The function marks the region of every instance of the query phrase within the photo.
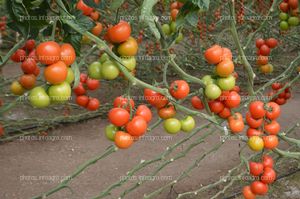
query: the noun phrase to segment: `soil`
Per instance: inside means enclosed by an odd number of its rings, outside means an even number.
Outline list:
[[[0,199],[27,199],[47,191],[55,186],[64,178],[72,173],[79,165],[103,152],[112,143],[105,138],[104,129],[109,122],[105,119],[97,118],[88,121],[70,125],[65,125],[48,132],[47,138],[43,137],[44,140],[34,140],[39,136],[25,137],[0,145],[0,163],[1,167],[0,176]],[[129,150],[120,150],[92,165],[70,183],[70,189],[65,189],[50,196],[51,199],[82,199],[94,197],[110,185],[126,176],[126,172],[130,170],[142,160],[149,160],[161,153],[168,147],[188,135],[182,132],[172,136],[166,134],[161,125],[151,132],[148,136],[160,136],[155,141],[143,140],[136,142]],[[218,180],[241,161],[238,154],[241,142],[237,140],[226,140],[220,150],[204,158],[200,165],[191,172],[189,177],[177,183],[172,190],[167,189],[154,199],[171,199],[176,198],[176,194],[197,189],[203,185],[209,184]],[[179,174],[193,163],[195,159],[210,149],[221,141],[220,135],[215,134],[205,139],[205,142],[192,149],[185,157],[174,162],[158,173],[154,180],[147,181],[137,189],[129,193],[125,198],[134,199],[139,199],[159,188],[168,182],[175,180]],[[289,177],[284,178],[275,183],[272,191],[267,198],[288,198],[295,199],[300,197],[300,176],[299,172]],[[279,120],[283,129],[300,120],[299,108],[300,104],[300,94],[294,91],[294,95],[287,105],[282,106],[282,115]],[[116,188],[108,198],[118,198],[119,194],[139,179],[149,175],[159,164],[154,164],[137,173],[124,186]],[[202,130],[193,139],[177,149],[167,159],[171,158],[186,148],[193,141],[208,130]],[[210,198],[207,194],[200,194],[186,198]],[[19,116],[26,117],[20,109],[11,111]],[[204,124],[205,120],[197,120],[197,124]],[[4,68],[4,73],[11,72],[11,69]],[[294,137],[300,137],[298,128]],[[45,117],[45,112],[35,116]],[[230,196],[232,192],[227,191],[225,195]],[[241,190],[240,185],[238,185],[237,191]],[[282,172],[289,172],[287,168]],[[220,198],[224,198],[223,194]]]

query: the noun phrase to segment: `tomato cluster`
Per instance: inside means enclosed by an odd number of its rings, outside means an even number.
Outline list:
[[[171,17],[172,21],[176,21],[177,16],[179,12],[179,9],[184,5],[183,3],[179,1],[174,1],[176,2],[171,3],[170,8],[171,12],[169,13],[171,13]]]
[[[86,108],[87,110],[94,111],[98,109],[100,105],[100,103],[98,99],[96,98],[90,97],[85,94],[87,94],[87,90],[93,91],[99,88],[100,87],[100,83],[99,80],[93,79],[82,73],[81,75],[80,73],[80,81],[79,85],[75,88],[73,90],[76,95],[76,103],[80,106]]]
[[[33,88],[35,86],[36,82],[36,78],[39,74],[40,72],[40,68],[37,63],[38,63],[38,60],[35,51],[35,40],[31,39],[26,41],[24,46],[21,48],[16,50],[16,52],[11,56],[11,60],[17,63],[22,61],[21,66],[21,68],[24,74],[20,77],[18,81],[16,81],[12,82],[11,87],[11,92],[16,95],[22,95],[25,91],[26,89],[29,90]]]
[[[280,29],[283,31],[285,31],[289,29],[289,27],[298,26],[300,22],[299,17],[299,5],[298,0],[284,0],[280,3],[279,8],[281,12],[279,15],[280,21]]]
[[[279,93],[277,97],[273,97],[272,100],[273,101],[277,103],[279,105],[284,105],[287,101],[287,100],[291,98],[291,92],[289,87],[288,87],[285,89],[280,93]],[[278,93],[279,90],[284,87],[284,86],[285,85],[278,82],[272,84],[272,91],[268,93],[268,96],[271,97]]]
[[[278,44],[278,41],[274,38],[269,38],[265,40],[261,38],[257,38],[259,39],[256,39],[257,54],[257,64],[260,68],[260,71],[265,74],[272,73],[273,71],[273,67],[269,62],[269,56],[271,52],[271,49],[275,48]]]
[[[137,140],[146,133],[148,127],[148,123],[152,120],[152,113],[150,109],[145,105],[139,105],[135,110],[135,104],[133,100],[122,96],[120,96],[115,99],[113,104],[114,108],[111,109],[108,114],[108,118],[111,124],[105,127],[105,131],[106,137],[110,140],[115,142],[116,146],[122,149],[128,148],[132,145],[135,140]],[[131,114],[134,115],[131,119]]]
[[[2,124],[0,122],[0,137],[4,135],[4,129]]]
[[[6,29],[7,17],[6,16],[2,16],[0,19],[0,31],[5,31]]]
[[[264,155],[262,159],[262,162],[249,162],[249,164],[250,174],[255,177],[259,178],[260,179],[253,182],[252,182],[250,186],[246,186],[244,187],[242,192],[245,199],[255,199],[257,194],[258,195],[266,195],[268,191],[268,185],[272,183],[276,180],[276,173],[274,169],[273,168],[274,162],[271,156],[265,155]]]
[[[237,23],[239,24],[243,24],[244,20],[245,10],[244,4],[244,0],[240,0],[239,2],[240,3],[235,5],[239,6],[235,9],[239,11],[236,13]]]

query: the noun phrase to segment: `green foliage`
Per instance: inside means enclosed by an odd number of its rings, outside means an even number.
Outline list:
[[[157,17],[152,13],[153,8],[158,1],[159,0],[144,0],[143,4],[142,5],[140,18],[141,22],[143,22],[147,24],[157,40],[161,39],[160,38],[160,34],[155,24],[155,21]]]

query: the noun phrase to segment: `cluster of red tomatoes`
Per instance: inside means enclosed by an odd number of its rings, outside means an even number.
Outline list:
[[[279,105],[284,105],[287,101],[287,100],[291,98],[291,92],[289,87],[287,88],[278,95],[277,97],[273,98],[272,97],[272,101],[276,102]],[[282,87],[283,89],[284,84],[282,84],[278,82],[272,84],[272,91],[267,95],[271,97],[278,93],[278,92]]]
[[[92,20],[94,20],[96,24],[95,27],[93,27],[91,31],[95,36],[99,36],[101,33],[103,29],[103,28],[102,24],[97,20],[100,18],[100,13],[87,5],[82,1],[84,0],[79,0],[76,6],[77,9],[82,11],[83,15],[89,16]],[[93,1],[96,3],[97,3],[101,2],[98,0]],[[84,37],[83,40],[85,40]]]
[[[288,30],[290,26],[291,27],[294,26],[298,26],[300,21],[299,18],[299,5],[298,0],[284,0],[280,3],[279,8],[281,11],[280,15],[279,13],[280,22],[280,29],[284,31]]]
[[[244,20],[245,10],[244,4],[244,0],[240,0],[239,3],[239,4],[236,10],[238,10],[238,12],[236,14],[237,23],[239,24],[243,24]]]
[[[115,142],[116,146],[122,149],[128,148],[132,145],[135,140],[137,140],[146,133],[148,127],[148,123],[152,120],[152,113],[150,109],[145,105],[139,105],[135,110],[135,104],[133,100],[122,96],[120,96],[114,99],[113,106],[115,107],[111,109],[108,114],[108,118],[111,124],[105,127],[105,131],[106,137],[110,140]]]
[[[22,62],[21,67],[22,70],[24,74],[22,75],[18,81],[16,81],[12,82],[11,87],[11,92],[16,95],[22,95],[25,91],[25,89],[31,89],[35,86],[36,82],[36,78],[39,74],[40,73],[40,69],[38,65],[37,64],[38,61],[36,56],[35,47],[35,40],[31,39],[26,41],[25,45],[21,48],[16,50],[16,51],[11,57],[12,61],[17,63]]]
[[[87,110],[94,111],[98,109],[100,105],[100,103],[98,99],[96,98],[90,97],[85,94],[87,94],[87,90],[93,91],[99,88],[100,87],[100,83],[99,80],[93,79],[82,73],[81,75],[80,73],[80,81],[79,85],[75,88],[73,90],[76,95],[76,103],[80,106],[86,108]]]
[[[260,71],[265,74],[273,72],[273,67],[270,63],[269,65],[269,60],[268,56],[270,55],[271,51],[271,49],[275,48],[278,44],[278,41],[274,38],[270,38],[265,40],[261,38],[257,38],[259,39],[256,39],[257,54],[257,64],[260,68]]]
[[[276,180],[276,173],[274,169],[273,168],[274,161],[273,161],[272,157],[268,156],[269,155],[264,155],[262,158],[262,162],[249,162],[250,174],[255,177],[260,179],[253,182],[252,182],[250,186],[245,186],[243,189],[243,195],[245,199],[255,199],[257,194],[258,195],[263,195],[267,194],[268,190],[268,185],[272,183]]]
[[[252,150],[256,151],[260,151],[263,149],[269,149],[271,150],[277,147],[279,142],[277,135],[280,130],[280,124],[276,120],[280,115],[281,112],[280,107],[277,103],[273,102],[269,102],[266,104],[261,101],[252,101],[249,106],[249,111],[246,115],[246,120],[249,127],[247,131],[247,135],[249,138],[248,145]]]
[[[179,10],[184,4],[182,2],[176,1],[172,3],[171,3],[170,7],[171,13],[170,11],[172,21],[176,21],[177,16],[179,12]]]
[[[2,16],[0,19],[0,31],[5,31],[6,29],[7,17],[6,16]]]
[[[0,122],[0,137],[4,135],[4,129],[2,124]]]

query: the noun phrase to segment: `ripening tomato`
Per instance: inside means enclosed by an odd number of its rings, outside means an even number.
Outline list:
[[[130,36],[131,32],[131,28],[129,24],[125,21],[120,21],[118,24],[112,27],[108,28],[108,30],[107,32],[109,40],[114,43],[118,43],[125,42]]]
[[[40,74],[40,67],[38,65],[33,73],[36,77]]]
[[[114,100],[113,105],[116,109],[117,107],[126,109],[129,113],[131,108],[132,111],[133,110],[135,106],[135,104],[133,100],[131,99],[130,98],[130,103],[128,102],[128,98],[126,97],[118,96],[120,97],[116,97]]]
[[[298,0],[288,0],[288,4],[291,9],[297,9],[298,7]]]
[[[134,139],[134,137],[127,133],[123,131],[118,131],[115,133],[114,140],[114,141],[117,147],[122,149],[126,149],[130,147],[133,143]]]
[[[50,105],[50,99],[49,95],[48,95],[43,87],[36,87],[31,90],[29,95],[28,97],[30,102],[33,107],[40,108],[44,108]]]
[[[35,86],[36,80],[36,79],[35,75],[31,74],[25,74],[21,76],[19,80],[19,81],[23,88],[28,89],[28,90],[31,89]]]
[[[238,133],[242,132],[244,128],[244,124],[243,120],[231,120],[229,123],[229,127],[232,133]]]
[[[269,47],[265,44],[263,44],[260,48],[259,53],[260,51],[260,55],[267,56],[269,55],[271,51]]]
[[[178,2],[176,1],[172,3],[171,2],[170,9],[171,10],[179,8],[178,7]]]
[[[263,132],[259,130],[252,128],[248,128],[247,133],[246,133],[248,138],[252,137],[253,136],[259,136],[263,135]]]
[[[76,54],[74,49],[72,45],[67,43],[65,43],[61,45],[61,54],[60,52],[61,57],[61,61],[62,61],[68,66],[72,65],[76,59]]]
[[[264,65],[268,64],[268,56],[259,55],[257,59],[257,63],[256,61],[257,65]]]
[[[284,98],[278,98],[274,101],[279,105],[284,105],[286,103],[286,99]]]
[[[91,31],[93,35],[98,36],[100,35],[103,29],[103,25],[99,22],[96,22],[95,28],[94,26]]]
[[[280,107],[277,103],[273,102],[270,102],[266,104],[266,117],[271,120],[277,119],[280,115],[281,112]]]
[[[227,60],[225,59],[232,60],[233,55],[232,54],[231,50],[228,48],[222,48],[222,52],[223,50],[222,55],[222,60]]]
[[[15,62],[21,62],[25,60],[26,58],[26,51],[22,49],[17,49],[15,53],[11,56],[11,60]]]
[[[115,126],[111,124],[110,124],[106,126],[105,129],[105,134],[107,138],[111,141],[114,141],[116,132],[118,131],[118,127]]]
[[[95,98],[90,98],[86,107],[88,110],[93,111],[97,110],[99,108],[100,104],[99,100]]]
[[[221,46],[217,45],[213,45],[213,46],[206,50],[204,54],[205,58],[209,64],[217,64],[221,62],[222,60],[223,50]]]
[[[221,77],[228,77],[234,70],[234,65],[232,61],[233,60],[226,59],[222,61],[216,66],[216,74],[220,76]]]
[[[99,80],[88,78],[86,82],[87,88],[90,90],[95,90],[99,88],[100,87],[100,83]]]
[[[27,74],[33,74],[35,71],[37,67],[36,61],[32,58],[27,58],[26,60],[22,62],[21,67],[24,73]]]
[[[268,191],[268,185],[263,183],[260,181],[253,181],[255,182],[251,183],[251,190],[254,194],[259,195],[265,195]]]
[[[92,8],[85,4],[83,0],[79,0],[79,1],[76,6],[77,9],[82,11],[83,15],[89,16],[87,15],[89,15],[93,12],[93,8]]]
[[[161,108],[165,106],[168,102],[168,99],[166,97],[159,93],[150,89],[146,88],[144,90],[144,96],[146,101],[147,99],[148,103],[157,108]]]
[[[266,132],[271,135],[277,135],[279,133],[280,129],[280,125],[277,121],[273,120],[269,123],[265,123],[264,128],[265,132]]]
[[[40,63],[48,65],[53,64],[59,61],[61,57],[60,58],[61,49],[58,43],[57,43],[53,41],[48,41],[39,44],[36,49],[36,54],[38,58],[38,59]]]
[[[138,116],[140,116],[144,118],[147,123],[149,123],[151,121],[152,117],[152,113],[150,109],[145,105],[139,105],[137,108],[135,115]]]
[[[256,196],[251,190],[250,186],[245,186],[244,185],[243,190],[242,192],[245,199],[255,199],[256,197]]]
[[[282,89],[282,87],[281,83],[277,82],[276,82],[272,84],[272,89],[277,90],[279,90],[281,87]]]
[[[266,110],[264,108],[264,103],[261,101],[254,101],[250,103],[249,107],[249,111],[252,117],[252,118],[257,119],[263,118],[265,116]]]
[[[266,167],[261,177],[261,181],[266,184],[270,184],[274,182],[276,179],[276,173],[273,169],[268,167],[267,169]]]
[[[220,117],[224,119],[226,119],[231,116],[231,111],[228,107],[224,107],[224,109],[218,114],[219,116]]]
[[[264,167],[262,163],[256,162],[249,162],[249,164],[250,174],[254,176],[258,176],[262,174],[264,170]]]
[[[271,150],[277,147],[279,143],[278,137],[275,135],[267,135],[269,136],[264,136],[263,139],[264,143],[264,147],[265,149],[269,149]]]
[[[274,162],[271,156],[265,155],[262,157],[262,162],[265,170],[265,168],[273,168]]]
[[[31,51],[35,48],[35,40],[34,39],[30,39],[25,42],[25,46],[24,46],[26,50]]]
[[[176,21],[177,16],[179,12],[179,10],[177,9],[172,9],[171,11],[171,15],[172,21]]]
[[[38,62],[38,57],[36,55],[36,50],[35,49],[33,50],[28,54],[28,58],[32,58],[33,59],[37,62]]]
[[[170,92],[173,97],[177,99],[182,99],[188,96],[189,92],[190,92],[190,88],[188,83],[186,81],[182,80],[177,80],[173,82],[172,83],[170,86]]]
[[[280,10],[285,13],[287,13],[289,10],[289,4],[285,2],[281,2],[279,6]]]
[[[285,92],[285,99],[290,99],[291,97],[291,92]]]
[[[260,66],[260,71],[264,74],[268,74],[273,72],[274,68],[272,64],[268,64]]]
[[[95,11],[90,14],[90,18],[91,18],[95,21],[97,21],[98,20],[100,16],[99,12]]]
[[[68,71],[68,69],[65,63],[61,61],[59,61],[55,63],[46,67],[44,71],[44,76],[47,82],[48,82],[51,84],[59,84],[65,81],[67,77]]]
[[[126,124],[126,130],[130,135],[135,136],[141,136],[146,133],[147,127],[147,123],[145,119],[143,117],[139,116],[134,116],[132,120]]]
[[[163,119],[168,119],[174,117],[176,115],[176,111],[174,106],[170,103],[164,107],[157,110],[158,112],[159,117]]]
[[[108,115],[108,119],[109,117],[110,122],[116,126],[120,127],[123,126],[129,122],[130,116],[130,115],[127,110],[126,110],[122,108],[113,108],[109,111]]]
[[[4,135],[4,129],[1,123],[0,124],[0,137]]]
[[[10,87],[11,92],[15,95],[23,95],[25,91],[23,87],[18,81],[14,81],[14,83],[13,81]]]
[[[265,43],[264,39],[260,38],[259,38],[257,39],[256,40],[256,47],[259,49],[262,45],[266,44]]]
[[[196,123],[193,117],[192,116],[188,116],[186,117],[180,121],[181,123],[181,129],[183,132],[187,132],[187,133],[192,131],[195,127]]]
[[[214,101],[209,101],[208,104],[211,111],[212,112],[216,114],[217,114],[223,111],[224,107],[225,107],[223,103],[217,100],[212,100]]]
[[[233,91],[230,92],[230,93],[226,95],[227,99],[223,102],[225,102],[226,107],[230,108],[234,108],[239,107],[241,101],[241,97],[240,96],[237,92]]]
[[[120,44],[117,49],[118,53],[122,56],[135,56],[137,54],[138,50],[138,44],[136,40],[132,37],[129,37],[126,41]]]
[[[201,100],[198,96],[193,96],[191,99],[191,103],[194,108],[200,110],[204,109],[204,106]]]
[[[217,85],[212,83],[213,84],[208,84],[205,88],[205,94],[208,99],[214,100],[220,97],[222,91],[221,90]]]
[[[271,48],[275,48],[277,46],[278,42],[275,38],[270,38],[266,40],[266,45]]]
[[[79,82],[78,86],[77,87],[73,89],[74,93],[78,96],[83,95],[86,93],[86,90],[83,85],[82,82]]]
[[[81,95],[76,97],[76,102],[79,106],[86,107],[89,101],[89,100],[88,96],[84,95]]]
[[[254,151],[261,151],[264,147],[264,142],[262,138],[258,136],[254,136],[250,137],[248,141],[248,145],[250,148],[251,149]]]
[[[228,118],[228,122],[230,122],[234,120],[243,120],[242,114],[238,112],[235,113]]]

